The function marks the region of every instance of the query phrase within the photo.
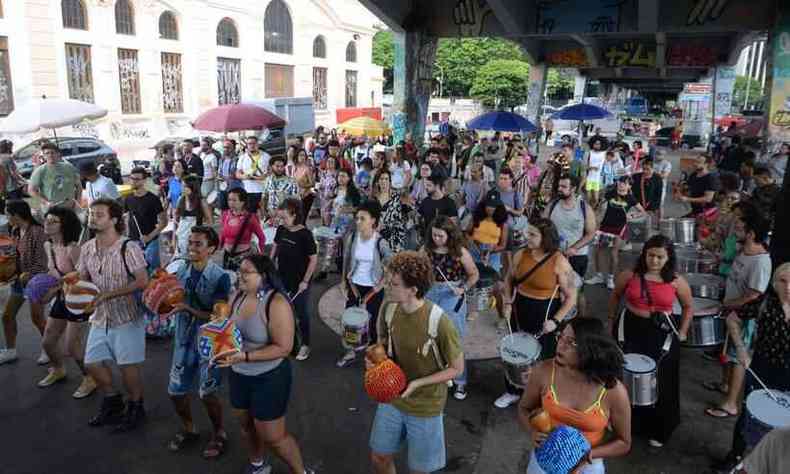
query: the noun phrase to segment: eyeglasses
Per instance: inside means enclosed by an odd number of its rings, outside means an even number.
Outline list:
[[[59,224],[61,223],[59,219],[55,218],[47,218],[46,220],[45,218],[45,223],[50,224]]]
[[[243,275],[254,274],[258,274],[258,272],[254,270],[239,270],[239,274]]]

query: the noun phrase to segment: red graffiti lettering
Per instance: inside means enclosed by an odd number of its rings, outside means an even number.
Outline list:
[[[550,53],[546,54],[546,63],[550,65],[559,66],[587,66],[588,64],[587,57],[583,49],[575,49]]]
[[[681,44],[671,46],[667,60],[667,64],[671,66],[686,66],[701,67],[699,66],[709,67],[715,65],[717,62],[719,51],[717,48],[698,44]]]

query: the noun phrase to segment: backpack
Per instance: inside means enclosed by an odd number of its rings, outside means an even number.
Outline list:
[[[586,203],[584,199],[579,199],[580,207],[580,211],[582,215],[583,220],[586,225]],[[556,207],[560,200],[561,199],[555,199],[550,205],[549,209],[548,218],[550,219],[551,215]]]
[[[302,338],[300,328],[300,324],[296,315],[292,310],[292,315],[294,322],[294,333],[292,349],[289,355],[292,357],[296,356],[301,348],[302,344]],[[267,325],[269,318],[269,310],[273,297],[278,293],[282,294],[293,310],[292,300],[283,292],[276,289],[270,291],[265,304],[265,313],[267,320]],[[238,292],[231,305],[231,308],[235,308],[238,301],[242,294],[241,292]],[[258,299],[262,296],[259,292]]]
[[[446,369],[448,365],[441,353],[436,340],[438,333],[438,327],[443,311],[439,305],[431,303],[431,308],[429,316],[428,331],[428,339],[419,352],[424,358],[431,351],[440,370]],[[392,324],[397,306],[395,303],[389,303],[385,309],[385,321],[387,332],[388,345],[387,352],[389,357],[393,359],[393,346],[391,330]],[[446,383],[451,386],[451,380]]]
[[[143,290],[136,290],[132,295],[137,306],[138,312],[143,314],[146,335],[155,338],[167,338],[173,336],[175,329],[175,318],[162,318],[157,314],[147,309],[143,303],[143,297],[142,299]],[[130,269],[126,257],[126,251],[130,242],[134,242],[139,245],[143,245],[141,241],[134,241],[128,238],[123,241],[121,248],[121,256],[123,265],[126,272],[130,279],[134,279],[134,275]]]

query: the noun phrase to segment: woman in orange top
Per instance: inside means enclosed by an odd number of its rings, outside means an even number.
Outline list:
[[[533,367],[526,383],[526,389],[519,405],[518,418],[523,428],[531,432],[535,448],[546,439],[545,424],[550,424],[549,430],[563,424],[578,429],[590,442],[592,449],[574,472],[580,474],[601,474],[605,472],[603,458],[625,456],[631,449],[631,408],[626,388],[618,379],[622,373],[623,357],[613,339],[606,333],[602,321],[592,318],[575,318],[565,325],[558,342],[556,356]],[[544,474],[533,454],[526,474]],[[544,418],[538,423],[538,417],[533,419],[537,414]],[[607,434],[607,426],[611,426],[611,433]]]

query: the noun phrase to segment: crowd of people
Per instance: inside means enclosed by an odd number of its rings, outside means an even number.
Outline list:
[[[522,385],[506,377],[495,407],[502,409],[519,402],[519,419],[528,430],[533,412],[544,410],[554,422],[579,428],[592,446],[578,473],[604,473],[603,459],[627,454],[633,433],[644,434],[653,448],[662,448],[680,421],[680,345],[688,337],[695,311],[690,284],[678,269],[675,242],[663,235],[636,239],[635,230],[657,228],[668,196],[688,206],[688,216],[697,219],[701,244],[720,258],[717,270],[726,281],[722,305],[731,337],[724,350],[730,361],[721,380],[705,384],[726,397],[706,413],[716,418],[739,416],[731,450],[721,467],[740,463],[747,447],[739,430],[745,415],[739,397],[756,389],[749,365],[774,389],[790,391],[790,265],[772,269],[767,243],[775,209],[764,193],[777,191],[775,168],[786,166],[788,146],[765,164],[730,171],[729,154],[702,154],[678,183],[669,183],[672,166],[664,151],[651,144],[594,134],[584,146],[566,144],[542,164],[519,134],[484,136],[471,132],[434,137],[422,148],[409,137],[395,144],[390,137],[354,137],[320,128],[313,137],[291,143],[285,156],[269,156],[254,136],[215,143],[208,137],[160,152],[150,170],[136,166],[129,175],[131,194],[120,198],[116,185],[89,164],[77,170],[62,158],[56,144],[42,145],[45,161],[27,181],[15,172],[9,143],[0,142],[0,182],[19,267],[3,312],[4,344],[0,364],[16,361],[16,316],[25,301],[26,284],[34,274],[47,273],[60,281],[40,300],[29,299],[31,318],[43,341],[38,364],[50,366],[38,387],[50,387],[67,378],[65,358],[71,356],[83,378],[73,398],[85,398],[98,389],[103,399],[89,425],[132,431],[145,419],[142,373],[146,337],[172,337],[173,353],[168,392],[181,423],[167,448],[175,452],[199,440],[188,401],[195,388],[214,429],[201,454],[208,459],[222,455],[228,440],[219,393],[226,367],[232,405],[250,458],[247,473],[262,474],[271,470],[263,450],[274,452],[296,474],[307,473],[298,444],[284,426],[291,389],[291,354],[298,363],[310,358],[310,294],[316,280],[336,271],[346,306],[366,309],[368,342],[383,344],[410,381],[400,399],[377,407],[370,438],[374,472],[394,473],[393,457],[405,439],[412,472],[432,472],[445,467],[443,414],[449,388],[457,401],[468,397],[469,374],[462,353],[468,322],[479,316],[475,295],[489,289],[500,331],[532,333],[541,346],[539,361]],[[196,335],[218,301],[226,301],[243,340],[241,351],[224,352],[210,361],[201,358]],[[623,352],[644,354],[658,363],[658,401],[652,407],[632,407],[622,380]],[[160,266],[175,274],[187,295],[168,319],[142,306],[139,295]],[[63,277],[73,271],[99,288],[90,317],[70,311],[64,303]],[[610,291],[608,326],[588,310],[584,285],[605,285]],[[338,368],[360,365],[366,347],[339,346]],[[619,256],[630,247],[639,252],[636,267],[623,270]],[[125,393],[114,386],[109,361],[119,367]],[[317,245],[317,228],[329,234],[332,246]],[[533,431],[533,440],[538,447],[546,435]],[[528,473],[543,473],[533,458]]]

